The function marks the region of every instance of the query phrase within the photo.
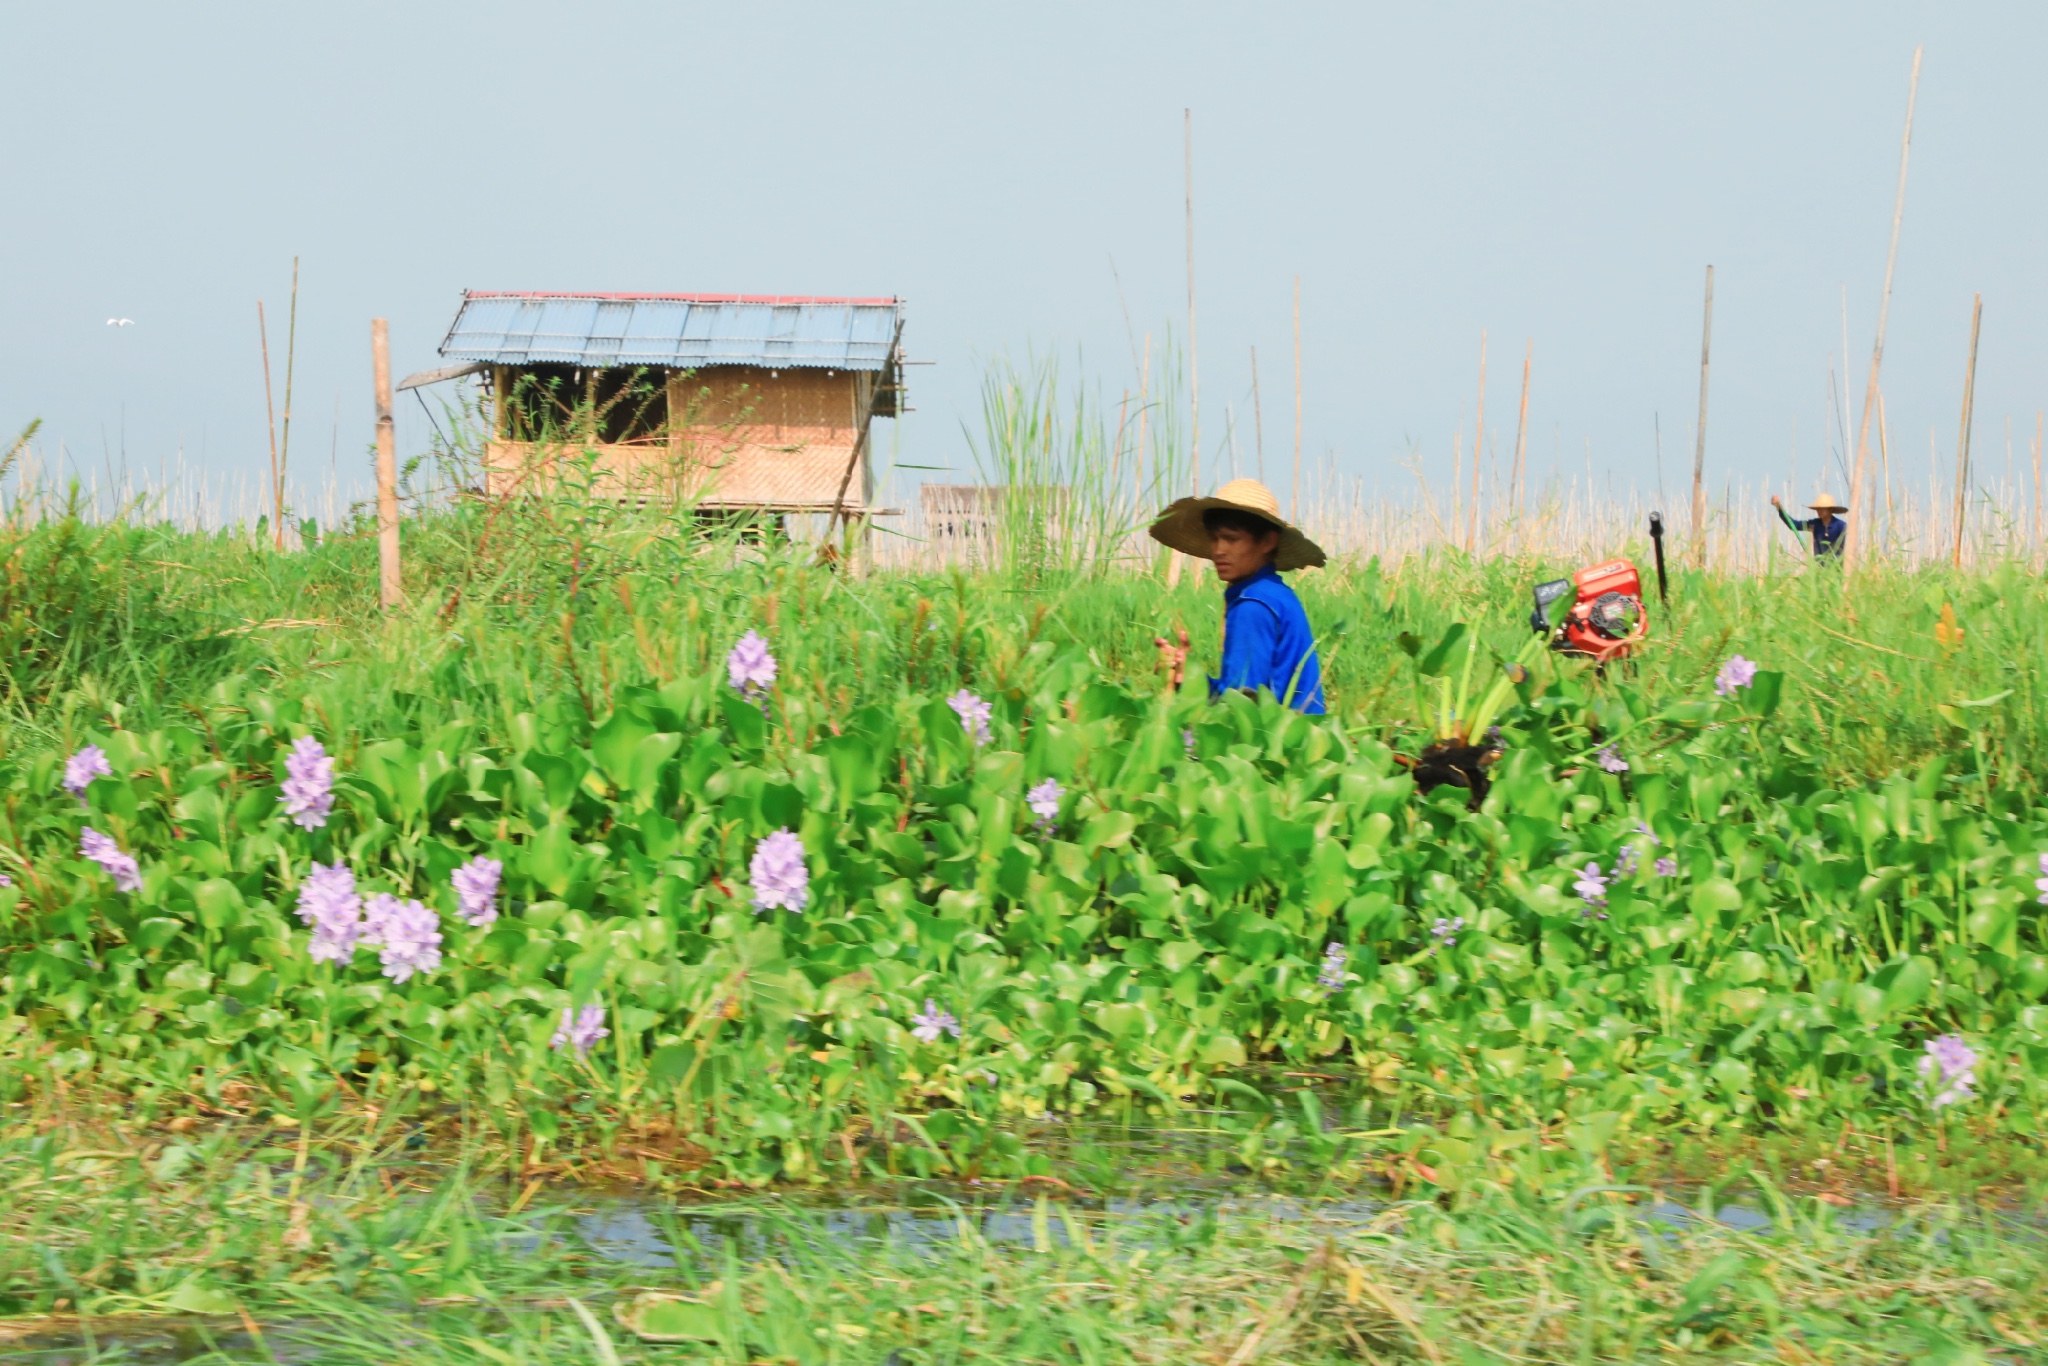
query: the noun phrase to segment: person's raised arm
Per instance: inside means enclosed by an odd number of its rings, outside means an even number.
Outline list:
[[[1796,532],[1803,532],[1808,528],[1805,521],[1793,518],[1784,510],[1780,496],[1772,495],[1770,500],[1779,517],[1786,527]]]

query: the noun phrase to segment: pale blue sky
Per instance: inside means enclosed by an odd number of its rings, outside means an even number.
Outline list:
[[[1111,257],[1138,333],[1183,324],[1181,109],[1192,106],[1205,462],[1213,468],[1229,402],[1249,461],[1249,346],[1259,349],[1270,466],[1289,446],[1290,282],[1302,276],[1307,449],[1404,496],[1410,443],[1445,474],[1452,431],[1470,433],[1480,329],[1491,332],[1490,423],[1506,456],[1521,347],[1534,338],[1533,465],[1596,469],[1653,490],[1652,414],[1662,414],[1667,485],[1682,484],[1696,402],[1702,267],[1717,265],[1710,478],[1783,477],[1796,425],[1803,493],[1828,448],[1827,364],[1840,351],[1844,284],[1857,403],[1875,321],[1911,52],[1927,48],[1885,377],[1895,455],[1924,480],[1930,427],[1946,459],[1954,444],[1972,291],[1986,296],[1976,438],[1980,462],[2002,471],[2006,418],[2024,438],[2048,393],[2046,8],[2036,5],[771,5],[492,5],[7,6],[0,14],[8,71],[0,98],[0,428],[40,415],[86,472],[121,458],[150,473],[180,446],[215,473],[264,469],[263,398],[253,305],[267,299],[277,380],[291,256],[303,257],[294,466],[324,478],[339,404],[339,469],[359,486],[370,429],[368,318],[390,317],[398,373],[428,366],[463,287],[895,294],[906,297],[916,411],[899,425],[903,460],[962,468],[986,357],[1060,349],[1115,395],[1136,382]],[[401,446],[422,445],[425,419],[401,407]]]

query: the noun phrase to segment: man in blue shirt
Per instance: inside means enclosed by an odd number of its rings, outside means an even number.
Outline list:
[[[1811,532],[1814,556],[1824,559],[1839,556],[1843,548],[1843,540],[1848,528],[1845,520],[1839,515],[1848,509],[1831,495],[1823,493],[1810,507],[1817,514],[1811,519],[1795,519],[1787,514],[1779,497],[1773,494],[1771,501],[1785,525],[1796,532]]]
[[[1211,498],[1184,498],[1172,504],[1150,528],[1152,537],[1188,555],[1211,560],[1225,585],[1224,635],[1220,673],[1209,680],[1212,697],[1230,690],[1267,691],[1304,714],[1324,714],[1326,708],[1313,634],[1299,598],[1280,576],[1281,571],[1323,565],[1327,559],[1320,548],[1280,517],[1277,498],[1257,480],[1239,479],[1226,484]],[[1188,646],[1184,629],[1176,646],[1156,638],[1175,688],[1181,683]]]

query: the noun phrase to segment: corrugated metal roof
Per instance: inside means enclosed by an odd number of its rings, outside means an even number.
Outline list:
[[[892,369],[901,306],[895,299],[836,299],[782,296],[510,293],[469,291],[439,351],[447,360],[503,364],[560,363],[606,367],[701,368],[715,366],[811,367],[878,372]]]

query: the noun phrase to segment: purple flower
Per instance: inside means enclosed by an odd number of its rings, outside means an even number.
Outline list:
[[[1675,857],[1666,856],[1658,858],[1653,865],[1653,870],[1658,877],[1673,877],[1677,875],[1678,869]]]
[[[2035,885],[2040,894],[2039,901],[2043,904],[2048,904],[2048,852],[2039,856],[2039,867],[2042,877],[2036,880]]]
[[[330,866],[313,863],[300,888],[297,905],[298,916],[313,929],[308,955],[315,961],[344,962],[350,958],[364,931],[361,897],[357,894],[353,871],[338,860]]]
[[[957,1040],[961,1035],[961,1027],[956,1017],[949,1012],[937,1007],[932,998],[927,998],[923,1013],[912,1017],[913,1035],[926,1044],[937,1043],[942,1032],[950,1032]]]
[[[1975,1081],[1974,1070],[1979,1060],[1978,1056],[1961,1035],[1946,1034],[1929,1041],[1924,1046],[1925,1056],[1920,1061],[1918,1069],[1925,1085],[1933,1094],[1930,1104],[1937,1109],[1973,1098]]]
[[[977,745],[987,743],[991,738],[989,723],[992,713],[992,705],[964,688],[946,700],[947,705],[953,709],[959,717],[964,730],[972,737]]]
[[[1041,835],[1049,835],[1056,825],[1060,801],[1066,791],[1056,779],[1048,778],[1026,791],[1026,804],[1037,818],[1035,825]]]
[[[1629,771],[1630,765],[1620,757],[1611,744],[1600,749],[1596,756],[1599,767],[1609,774],[1618,774]]]
[[[383,974],[401,984],[414,975],[434,971],[441,963],[441,936],[437,914],[415,899],[403,900],[385,892],[372,897],[365,908],[363,929],[358,943],[379,949]]]
[[[95,744],[87,744],[66,760],[62,786],[83,804],[89,784],[97,777],[112,776],[112,770],[104,751]]]
[[[551,1040],[551,1048],[557,1051],[573,1046],[579,1056],[586,1055],[599,1039],[609,1036],[610,1031],[604,1027],[605,1010],[601,1004],[590,1004],[575,1012],[569,1007],[563,1007],[560,1023]]]
[[[758,842],[750,864],[750,879],[753,889],[752,903],[757,912],[778,909],[801,913],[807,904],[809,877],[804,848],[799,837],[785,827],[770,834]]]
[[[1182,737],[1186,757],[1192,759],[1196,757],[1196,735],[1192,728],[1183,728]]]
[[[451,881],[458,898],[458,913],[468,924],[478,927],[488,926],[499,917],[496,902],[503,866],[501,861],[478,855],[454,870]]]
[[[117,889],[130,894],[140,890],[142,886],[137,859],[121,850],[113,839],[86,826],[81,832],[80,843],[81,856],[100,865],[112,879]]]
[[[1645,836],[1653,846],[1661,845],[1661,840],[1647,823],[1639,821],[1634,828],[1635,833]]]
[[[778,665],[765,639],[750,628],[733,647],[727,658],[728,675],[731,685],[751,701],[764,696],[777,677]]]
[[[13,882],[10,876],[4,874],[0,874],[0,887],[11,887]]]
[[[1729,659],[1718,672],[1715,679],[1715,692],[1722,697],[1731,697],[1738,689],[1752,686],[1758,665],[1738,654]]]
[[[305,735],[295,742],[285,761],[287,775],[282,785],[280,800],[294,823],[307,831],[324,827],[333,806],[334,761],[317,739]]]
[[[1634,875],[1640,867],[1640,853],[1636,845],[1630,844],[1621,846],[1612,875],[1617,878]]]
[[[1590,862],[1580,871],[1573,888],[1587,904],[1582,916],[1592,918],[1598,911],[1602,919],[1606,915],[1598,909],[1606,905],[1606,894],[1609,878],[1603,874],[1597,862]]]
[[[1326,946],[1317,982],[1327,991],[1334,992],[1342,988],[1345,982],[1348,951],[1342,943],[1333,941]]]
[[[1430,933],[1441,947],[1455,946],[1457,936],[1465,927],[1465,922],[1461,916],[1450,918],[1438,918],[1432,926]]]

